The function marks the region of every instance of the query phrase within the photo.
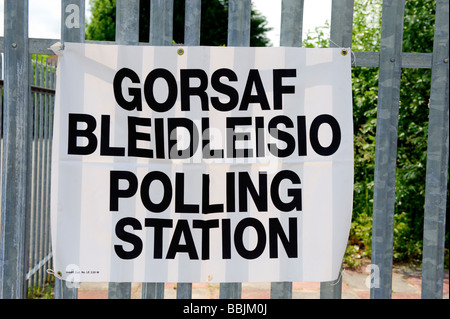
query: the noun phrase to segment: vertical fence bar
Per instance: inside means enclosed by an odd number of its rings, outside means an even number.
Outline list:
[[[2,164],[1,166],[3,155],[2,156],[3,151],[3,89],[4,88],[0,87],[0,179],[2,176]],[[1,50],[0,53],[0,79],[3,80],[3,56]],[[1,181],[0,183],[0,203],[2,198],[1,185]],[[0,211],[0,230],[1,228],[1,209]]]
[[[330,47],[340,47],[351,48],[352,42],[353,9],[354,4],[354,0],[333,0],[332,3],[330,34]],[[338,277],[335,281],[321,282],[320,287],[320,299],[340,299],[342,295],[342,272],[340,272]]]
[[[303,14],[304,0],[283,0],[282,2],[281,23],[280,46],[301,47],[302,41],[302,34]],[[271,299],[292,299],[292,282],[272,282],[270,293]]]
[[[39,199],[38,194],[39,190],[38,186],[40,183],[38,172],[39,162],[38,149],[39,151],[39,113],[38,104],[39,106],[40,93],[36,92],[33,92],[33,130],[33,162],[32,201],[32,212],[31,210],[32,217],[31,221],[32,231],[32,241],[30,246],[31,250],[31,265],[35,265],[39,262],[38,249],[38,227],[39,223],[37,222],[39,214]],[[34,60],[34,72],[32,80],[35,86],[39,86],[39,71],[40,71],[38,58],[37,54]],[[33,287],[37,285],[37,278],[34,274],[32,282]]]
[[[33,263],[33,251],[32,243],[33,233],[32,224],[33,218],[31,209],[32,207],[32,195],[33,191],[31,185],[33,179],[32,176],[33,172],[32,149],[32,140],[30,140],[29,167],[29,189],[28,198],[30,202],[28,206],[26,225],[26,230],[27,234],[25,240],[27,245],[26,260],[25,270],[27,271]],[[29,111],[30,139],[33,135],[33,129],[32,125],[33,121],[33,114],[32,99],[31,90],[29,90]],[[29,79],[28,77],[29,84],[33,84],[33,74],[32,59],[31,55],[28,55],[29,63],[29,73],[28,71]],[[26,280],[25,287],[26,285],[25,291],[27,295],[29,285],[28,276],[28,272],[24,279]]]
[[[142,299],[163,299],[164,297],[164,283],[142,283]]]
[[[35,174],[34,179],[35,184],[34,191],[34,201],[33,206],[34,210],[33,212],[34,218],[33,222],[34,236],[35,243],[34,244],[34,257],[36,264],[39,260],[38,250],[39,246],[39,229],[40,223],[38,222],[41,208],[40,205],[41,201],[40,194],[42,187],[40,187],[41,183],[40,155],[41,149],[40,136],[40,132],[41,126],[39,122],[41,115],[40,109],[42,94],[37,92],[32,94],[35,96],[34,111],[34,147],[34,154],[33,165]],[[36,54],[35,65],[34,84],[39,87],[42,71],[41,64]],[[38,280],[35,280],[36,285]]]
[[[338,47],[351,48],[352,44],[352,37],[353,15],[354,0],[333,0],[332,3],[331,19],[330,32],[330,47]]]
[[[61,38],[62,42],[84,42],[85,38],[85,0],[62,0],[61,5]]]
[[[37,213],[37,217],[36,221],[37,225],[37,239],[36,254],[38,263],[43,257],[41,251],[43,236],[42,227],[43,229],[43,216],[44,214],[43,199],[45,187],[44,186],[44,167],[45,163],[44,158],[44,131],[45,129],[44,122],[45,94],[39,92],[39,119],[37,124],[39,129],[38,137],[39,151],[39,156],[37,164],[39,171],[39,188],[38,197],[39,203]],[[45,82],[45,69],[43,66],[43,56],[40,56],[39,67],[40,72],[39,83],[40,86],[43,86]]]
[[[185,32],[184,39],[185,45],[197,46],[200,45],[200,36],[201,14],[201,0],[186,0],[185,5]],[[177,299],[187,299],[192,298],[192,283],[177,283]]]
[[[304,0],[282,0],[281,24],[280,43],[281,46],[298,47],[302,47],[302,38],[303,20],[304,4]]]
[[[391,298],[392,280],[393,246],[393,238],[395,195],[396,164],[398,129],[399,102],[400,92],[401,62],[404,10],[405,1],[383,0],[380,52],[379,85],[379,92],[377,116],[374,187],[373,224],[372,247],[372,264],[379,268],[380,280],[380,286],[372,285],[370,292],[371,298],[382,299]]]
[[[41,94],[37,92],[32,92],[33,99],[32,103],[33,121],[32,157],[32,199],[30,223],[31,223],[30,232],[31,239],[30,240],[30,265],[35,265],[39,260],[38,250],[39,248],[39,228],[40,224],[39,222],[40,206],[39,208],[40,199],[38,194],[42,188],[37,186],[40,185],[39,167],[39,127],[40,129],[39,120],[39,109]],[[34,60],[34,70],[33,74],[30,78],[31,83],[35,85],[39,85],[40,75],[40,68],[37,54]],[[33,275],[31,283],[32,286],[37,286],[38,282],[37,275]]]
[[[137,45],[139,41],[139,0],[116,0],[116,43],[120,45]],[[108,299],[131,299],[131,283],[127,282],[122,283],[110,282],[108,288]]]
[[[131,283],[127,282],[119,282],[121,283],[115,282],[109,282],[108,289],[108,299],[130,299],[131,295]]]
[[[172,45],[173,33],[173,0],[150,0],[150,28],[149,43],[152,45],[159,45],[168,46]],[[164,283],[143,283],[142,288],[142,298],[155,299],[164,299]]]
[[[167,46],[172,45],[173,33],[173,0],[166,1],[164,0],[151,0],[150,7],[150,30],[149,41],[150,45],[165,45]],[[142,288],[142,299],[164,299],[164,283],[143,283]]]
[[[228,36],[227,40],[228,46],[249,46],[250,42],[250,24],[251,4],[251,0],[230,0],[228,4]],[[221,283],[220,286],[219,297],[222,299],[241,299],[241,283]]]
[[[51,202],[50,201],[51,197],[50,193],[51,187],[51,165],[49,165],[48,176],[49,183],[48,184],[49,193],[48,196],[46,228],[47,233],[45,247],[46,245],[47,252],[46,256],[50,256],[51,252],[52,252],[51,247],[51,231],[50,218],[51,220],[50,211]],[[50,109],[48,117],[49,117],[49,142],[48,140],[49,148],[49,159],[51,162],[52,154],[52,144],[53,130],[54,110],[55,100],[54,95],[50,95]],[[56,66],[57,60],[52,58],[51,63],[51,73],[50,88],[55,90],[56,82]],[[50,258],[45,264],[44,269],[50,269],[52,265],[52,259]]]
[[[200,38],[201,16],[201,0],[186,0],[185,5],[185,25],[184,40],[184,44],[188,46],[200,46]]]
[[[272,282],[271,284],[270,297],[272,299],[291,299],[292,297],[292,282]]]
[[[177,299],[191,299],[192,297],[192,283],[178,283],[177,286]]]
[[[433,54],[429,120],[426,178],[425,212],[424,221],[423,254],[422,283],[422,299],[436,298],[442,299],[443,291],[444,255],[445,239],[446,205],[449,150],[449,67],[449,2],[445,0],[436,0],[436,13]]]
[[[48,190],[49,188],[47,205],[46,226],[46,237],[45,242],[46,252],[46,256],[51,256],[52,251],[51,248],[51,227],[50,223],[51,215],[50,217],[51,195],[51,167],[52,149],[53,127],[54,101],[54,95],[50,95],[49,112],[48,116],[49,120],[49,134],[48,147],[49,153],[48,155],[50,163],[49,162],[48,177]],[[56,60],[51,58],[51,64],[50,69],[51,71],[49,88],[54,89],[55,87],[55,82]],[[50,257],[44,265],[44,270],[51,268],[52,260]]]
[[[49,180],[50,178],[48,174],[50,163],[50,158],[48,152],[48,141],[50,138],[48,134],[49,129],[49,125],[48,116],[50,108],[50,95],[46,92],[44,103],[44,118],[43,151],[44,151],[43,158],[44,163],[43,172],[43,183],[42,185],[44,190],[43,194],[42,207],[43,212],[42,221],[42,238],[40,250],[41,252],[41,261],[47,256],[46,251],[45,242],[47,236],[46,229],[46,217],[48,213],[48,206],[50,188],[49,187]],[[45,74],[44,87],[48,89],[50,80],[49,67],[46,59],[44,66]],[[39,275],[41,286],[43,286],[45,279],[45,269],[41,268],[39,271]]]
[[[26,269],[28,257],[26,235],[27,212],[29,212],[30,179],[31,131],[29,108],[29,72],[28,35],[28,0],[4,0],[5,15],[4,20],[5,83],[4,90],[5,94],[3,132],[4,143],[2,161],[2,207],[0,239],[0,298],[26,298]]]
[[[139,0],[116,0],[116,43],[123,45],[134,45],[138,44],[139,40]]]
[[[150,0],[150,31],[149,44],[157,46],[168,46],[172,45],[173,37],[173,9],[174,7],[173,0]]]
[[[251,0],[230,0],[228,4],[228,36],[227,40],[228,46],[250,46],[250,24],[251,4]]]
[[[321,282],[320,285],[320,299],[341,299],[342,297],[342,269],[340,270],[338,278],[334,281]]]
[[[2,185],[1,181],[2,177],[2,173],[3,153],[3,89],[4,88],[0,87],[0,204],[2,200]],[[0,52],[0,79],[3,80],[3,57],[1,49]],[[2,219],[1,214],[2,216],[2,211],[0,207],[0,231],[1,231]],[[0,234],[1,237],[1,232]]]
[[[196,46],[200,45],[200,37],[201,15],[201,0],[186,0],[185,5],[185,25],[184,44],[189,46]],[[177,299],[188,299],[192,298],[192,283],[177,283]]]
[[[38,114],[37,110],[38,98],[38,92],[32,93],[33,99],[33,133],[33,142],[32,149],[33,155],[32,164],[32,202],[30,224],[31,224],[30,231],[30,235],[32,239],[30,246],[30,264],[33,265],[37,263],[36,249],[37,245],[37,225],[36,221],[37,217],[37,188],[38,183],[37,178],[37,167],[36,162],[38,157],[37,154],[38,146],[37,148],[38,125],[35,124],[38,123]],[[37,60],[36,58],[34,61],[34,71],[33,76],[34,80],[33,84],[37,85],[37,80],[39,77],[39,70]],[[37,282],[36,280],[36,276],[33,276],[30,282],[30,286],[35,286]]]
[[[85,38],[85,0],[62,0],[61,5],[61,41],[64,45],[65,42],[84,42]],[[78,293],[78,289],[73,287],[69,287],[63,281],[56,277],[55,278],[55,299],[77,299]]]

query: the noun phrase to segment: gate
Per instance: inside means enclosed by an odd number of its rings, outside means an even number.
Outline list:
[[[27,285],[41,285],[51,264],[50,236],[49,227],[50,170],[55,60],[45,60],[38,55],[54,53],[48,48],[57,41],[50,39],[28,39],[28,0],[5,0],[5,37],[0,39],[0,50],[4,55],[4,67],[0,73],[5,77],[0,83],[4,91],[3,100],[0,100],[1,121],[1,177],[0,298],[26,298]],[[403,21],[405,0],[384,0],[382,10],[381,41],[380,52],[354,52],[354,67],[379,67],[379,77],[373,209],[372,261],[379,269],[380,286],[371,288],[371,298],[391,298],[396,163],[401,69],[406,68],[432,68],[427,158],[422,280],[422,298],[443,298],[444,247],[449,146],[448,52],[449,34],[449,0],[436,0],[436,11],[433,53],[412,53],[402,52]],[[173,0],[151,0],[149,45],[172,45]],[[352,47],[353,0],[332,0],[330,42],[332,47]],[[139,0],[117,0],[115,44],[138,45],[138,32]],[[251,0],[229,0],[228,46],[249,46]],[[61,0],[61,42],[84,42],[85,0]],[[301,46],[302,38],[303,0],[282,0],[280,46]],[[200,45],[200,28],[201,0],[186,0],[185,46]],[[320,287],[320,298],[341,298],[342,287],[340,278],[335,282],[321,282]],[[271,298],[292,298],[292,282],[273,282],[271,286]],[[130,298],[132,283],[109,283],[109,298]],[[164,283],[142,283],[142,298],[164,298]],[[241,298],[241,283],[221,283],[220,298]],[[77,298],[77,291],[56,278],[54,298]],[[192,298],[192,283],[178,283],[177,298]]]

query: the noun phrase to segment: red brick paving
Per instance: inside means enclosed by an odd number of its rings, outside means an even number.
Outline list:
[[[404,291],[395,291],[396,287],[393,286],[392,299],[421,299],[421,276],[394,273],[393,275],[407,283],[409,288]],[[359,273],[360,277],[358,280],[363,282],[358,285],[353,284],[353,287],[344,281],[342,283],[342,289],[343,297],[348,298],[370,299],[370,290],[364,286],[365,274]],[[215,299],[219,298],[219,284],[198,283],[194,283],[192,288],[193,292],[193,298],[210,298]],[[265,284],[259,288],[254,285],[247,287],[243,287],[241,294],[242,299],[270,299],[270,285]],[[302,292],[307,299],[313,293],[317,293],[320,288],[320,283],[316,282],[294,282],[292,288],[296,296],[302,296]],[[108,299],[108,291],[104,287],[100,289],[79,289],[78,294],[78,299]],[[166,298],[176,298],[176,283],[165,283],[165,294]],[[448,298],[449,290],[449,278],[446,274],[443,284],[443,290],[444,298]],[[132,290],[132,298],[140,298],[141,293],[139,285]],[[357,274],[358,272],[346,270],[350,274]]]

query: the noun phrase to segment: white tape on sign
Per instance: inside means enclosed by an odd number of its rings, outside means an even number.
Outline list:
[[[342,55],[340,49],[196,47],[185,47],[182,55],[176,47],[129,46],[66,43],[63,55],[59,57],[56,97],[52,163],[52,232],[54,267],[63,279],[73,276],[75,268],[80,281],[153,282],[329,281],[337,278],[347,242],[351,219],[353,183],[353,135],[350,55]]]

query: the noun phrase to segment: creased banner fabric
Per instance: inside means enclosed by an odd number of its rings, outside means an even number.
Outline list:
[[[353,132],[351,78],[351,60],[349,50],[334,49],[219,47],[180,47],[130,46],[66,43],[58,62],[52,157],[51,204],[52,241],[55,274],[66,280],[113,282],[245,282],[278,281],[330,281],[338,278],[351,224],[353,184]]]

